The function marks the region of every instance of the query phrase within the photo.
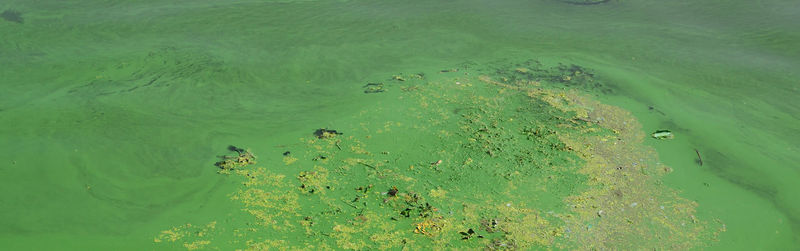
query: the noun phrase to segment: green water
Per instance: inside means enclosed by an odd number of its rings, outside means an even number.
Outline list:
[[[381,96],[363,94],[363,84],[400,73],[434,72],[468,62],[524,61],[528,59],[575,64],[594,69],[599,78],[613,86],[613,93],[595,96],[601,101],[630,110],[648,132],[668,128],[677,134],[675,141],[645,141],[657,149],[661,162],[675,169],[666,178],[666,184],[680,191],[681,196],[698,202],[698,215],[718,218],[727,226],[712,249],[793,249],[800,243],[800,202],[798,198],[800,126],[797,71],[800,66],[800,5],[794,1],[614,1],[601,5],[577,6],[554,1],[527,1],[61,1],[3,1],[0,11],[12,9],[21,13],[22,21],[0,20],[0,189],[0,246],[16,249],[154,249],[153,238],[160,230],[190,222],[201,224],[238,209],[227,198],[238,182],[217,174],[213,164],[228,144],[248,146],[260,156],[280,156],[284,148],[321,127],[349,127],[362,122],[352,117],[364,108],[381,106]],[[703,166],[696,165],[694,148],[702,154]]]

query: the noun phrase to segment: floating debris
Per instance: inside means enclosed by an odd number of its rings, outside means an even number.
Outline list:
[[[257,163],[255,162],[256,157],[248,150],[241,148],[236,147],[232,145],[228,147],[228,150],[238,153],[234,156],[224,155],[219,157],[222,159],[214,164],[221,169],[220,172],[223,173],[231,171],[241,167]]]
[[[470,228],[466,231],[463,231],[458,233],[462,235],[462,240],[467,240],[472,238],[476,233],[472,228]],[[481,235],[477,235],[478,238],[483,238],[485,237]]]
[[[320,139],[330,138],[334,137],[338,135],[342,135],[344,133],[339,132],[336,130],[331,130],[324,128],[319,128],[321,129],[317,129],[314,133],[315,136]]]
[[[386,91],[383,83],[369,83],[362,87],[365,88],[364,93],[370,94],[373,93],[378,93]]]
[[[699,151],[696,149],[693,150],[695,151],[698,158],[697,160],[699,165],[701,166],[703,165],[703,161],[701,156],[700,155]]]
[[[673,139],[674,137],[673,133],[671,131],[667,130],[658,130],[653,133],[650,135],[654,138],[659,139]]]
[[[652,106],[648,106],[648,110],[657,112],[658,113],[664,116],[666,116],[666,114],[660,110],[655,107],[651,105]]]
[[[398,191],[397,187],[393,186],[392,188],[388,190],[387,194],[391,197],[396,197],[399,190]]]

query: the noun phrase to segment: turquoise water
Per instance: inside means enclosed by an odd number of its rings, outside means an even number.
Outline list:
[[[227,144],[245,145],[271,154],[280,152],[273,145],[289,144],[317,128],[348,122],[344,118],[379,101],[379,97],[364,95],[361,88],[368,81],[395,74],[446,69],[465,62],[523,61],[528,59],[578,64],[593,69],[614,91],[596,98],[629,110],[644,124],[644,130],[670,129],[678,135],[673,141],[647,141],[658,150],[662,162],[674,168],[665,183],[682,191],[681,196],[699,202],[699,215],[719,218],[727,226],[715,249],[791,249],[800,244],[800,202],[798,198],[800,123],[798,72],[800,61],[800,3],[792,1],[612,1],[603,5],[580,6],[542,0],[538,1],[226,1],[3,1],[0,11],[12,9],[21,13],[22,21],[0,20],[0,138],[1,199],[0,244],[11,247],[41,249],[58,245],[70,249],[122,247],[132,249],[152,248],[152,235],[167,227],[194,221],[208,222],[215,215],[232,209],[223,203],[234,182],[218,177],[208,166]],[[704,166],[696,165],[694,148],[702,155]]]

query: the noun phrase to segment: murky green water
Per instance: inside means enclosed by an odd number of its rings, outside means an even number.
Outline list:
[[[798,198],[800,125],[798,85],[800,61],[800,4],[793,1],[613,1],[600,5],[578,6],[555,1],[240,1],[3,1],[0,11],[13,10],[0,19],[0,189],[0,246],[16,249],[161,249],[152,240],[162,230],[188,223],[201,225],[240,209],[227,198],[240,182],[218,174],[213,164],[229,144],[248,146],[265,162],[281,163],[281,153],[320,127],[358,127],[360,111],[382,106],[388,119],[397,105],[378,95],[364,95],[362,85],[401,73],[433,73],[467,63],[483,65],[536,59],[548,64],[563,63],[594,69],[596,76],[614,90],[594,98],[630,110],[648,132],[670,128],[677,136],[673,141],[644,141],[658,151],[660,161],[674,169],[664,180],[683,197],[698,202],[697,215],[726,224],[713,249],[793,249],[800,243],[800,202]],[[413,137],[412,131],[385,138],[388,146],[392,137]],[[696,164],[695,148],[702,156],[703,166]]]

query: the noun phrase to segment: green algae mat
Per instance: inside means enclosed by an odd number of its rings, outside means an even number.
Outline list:
[[[12,250],[494,250],[687,250],[792,250],[800,244],[800,200],[797,196],[800,108],[797,82],[800,65],[799,35],[796,22],[800,7],[792,1],[699,1],[695,2],[598,0],[478,1],[133,1],[7,1],[0,4],[0,184],[0,248]]]
[[[652,149],[642,145],[641,125],[627,112],[619,108],[601,104],[575,91],[562,91],[552,86],[603,87],[586,70],[577,66],[544,69],[530,61],[515,69],[489,69],[484,72],[498,74],[484,75],[474,65],[442,72],[392,76],[383,86],[382,102],[359,112],[349,120],[363,122],[335,129],[322,128],[301,137],[282,154],[260,164],[253,152],[233,146],[228,148],[234,155],[220,157],[219,173],[242,184],[229,197],[251,220],[223,226],[219,222],[231,222],[238,214],[230,214],[213,221],[177,226],[164,230],[153,240],[157,243],[178,244],[190,249],[233,246],[257,249],[471,249],[526,249],[551,247],[566,248],[638,249],[656,247],[683,249],[709,245],[725,227],[718,219],[705,219],[695,216],[696,203],[679,197],[659,181],[671,168],[659,164]]]

